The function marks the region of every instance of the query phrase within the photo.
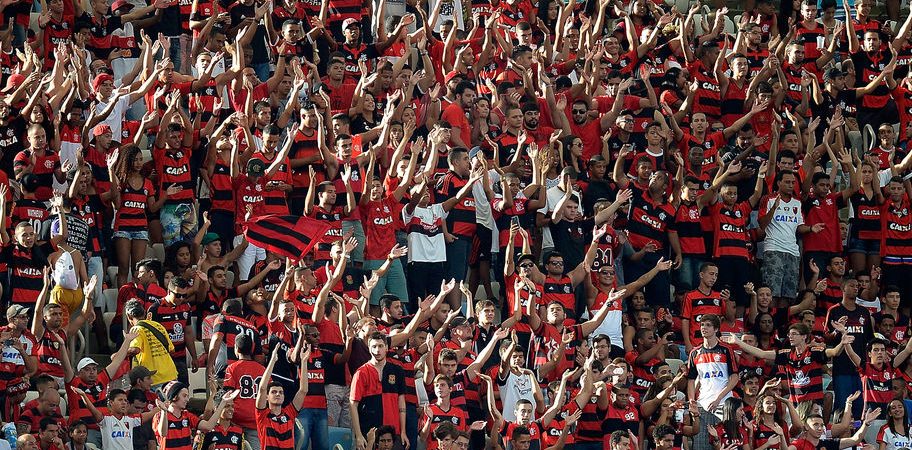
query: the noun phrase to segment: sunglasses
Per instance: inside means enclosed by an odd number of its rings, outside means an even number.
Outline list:
[[[175,292],[172,291],[171,293],[174,297],[179,298],[185,298],[189,297],[189,295]]]
[[[572,114],[580,114],[578,115],[586,114],[588,110],[574,109],[572,110]]]
[[[519,267],[522,268],[530,268],[534,267],[534,264],[530,263],[526,263],[524,264],[520,264]]]

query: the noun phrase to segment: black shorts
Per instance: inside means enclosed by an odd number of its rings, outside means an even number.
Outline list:
[[[469,258],[469,266],[473,268],[478,267],[478,264],[483,261],[490,262],[492,261],[492,254],[491,250],[492,242],[492,231],[481,225],[476,226],[476,232],[472,240],[472,246]]]

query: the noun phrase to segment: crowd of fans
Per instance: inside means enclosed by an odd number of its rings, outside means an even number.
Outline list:
[[[912,449],[912,321],[912,151],[912,18],[898,1],[747,0],[736,5],[641,0],[153,0],[0,0],[0,287],[8,325],[0,329],[0,448],[27,450],[328,450],[338,443],[355,449],[896,450]],[[301,227],[278,228],[275,216]]]

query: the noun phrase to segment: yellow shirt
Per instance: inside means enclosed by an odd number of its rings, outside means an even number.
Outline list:
[[[167,349],[163,346],[161,341],[150,331],[141,325],[134,326],[131,331],[139,334],[130,344],[130,348],[137,348],[141,351],[134,358],[133,364],[142,366],[157,372],[151,376],[153,385],[164,383],[177,379],[177,372],[171,353],[174,347],[165,328],[157,322],[150,320],[140,321],[152,326],[158,330],[167,341]]]

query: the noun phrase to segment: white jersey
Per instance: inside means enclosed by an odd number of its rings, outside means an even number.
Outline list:
[[[766,229],[766,237],[764,241],[764,252],[775,251],[799,256],[799,247],[796,233],[799,226],[805,224],[800,200],[793,197],[788,201],[780,201],[772,219]],[[776,196],[769,196],[761,204],[760,216],[765,215],[774,204]]]
[[[133,429],[141,426],[141,417],[138,415],[128,415],[119,420],[114,415],[105,415],[99,424],[101,430],[102,440],[102,448],[106,450],[133,450]]]
[[[529,400],[533,405],[533,412],[535,409],[536,403],[534,399],[534,389],[533,385],[536,381],[533,380],[530,375],[522,374],[520,375],[510,372],[504,382],[498,377],[503,408],[503,419],[514,423],[517,419],[514,412],[517,402],[521,399]]]
[[[877,435],[877,442],[885,444],[884,450],[907,450],[912,448],[912,436],[908,436],[909,431],[907,426],[907,436],[895,433],[890,428],[888,424],[884,424],[881,428]]]
[[[407,208],[402,208],[402,219],[405,225],[409,249],[408,256],[408,262],[446,262],[446,246],[443,232],[445,225],[445,220],[448,214],[443,208],[441,203],[422,208],[416,206],[412,214],[407,214]]]

